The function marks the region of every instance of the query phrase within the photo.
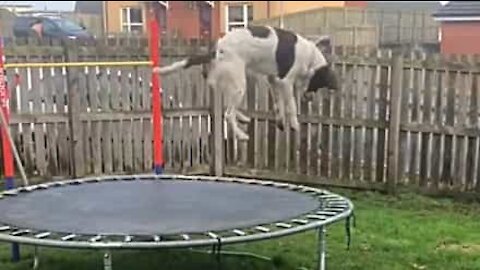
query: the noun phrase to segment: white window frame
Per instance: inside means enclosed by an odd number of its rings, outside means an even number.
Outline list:
[[[132,26],[141,26],[143,32],[144,26],[144,11],[142,7],[122,7],[120,10],[121,27],[121,31],[124,32],[124,28],[125,26],[127,27],[127,31],[128,33],[132,32]],[[130,16],[131,16],[130,10],[132,9],[140,9],[141,11],[142,17],[142,21],[141,23],[137,23],[135,22],[133,23],[132,24]],[[124,17],[124,15],[123,17],[124,10],[127,10],[127,15],[126,22]]]
[[[227,4],[225,7],[225,32],[230,32],[230,26],[243,26],[244,28],[248,26],[248,7],[251,6],[252,6],[252,10],[253,12],[253,7],[251,3],[235,4],[231,3],[233,4]],[[230,22],[229,19],[229,8],[233,6],[242,6],[243,8],[243,22]]]

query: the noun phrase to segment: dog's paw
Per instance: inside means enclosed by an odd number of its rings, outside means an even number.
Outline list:
[[[243,115],[241,116],[242,115],[237,115],[237,119],[240,123],[245,124],[247,124],[251,122],[251,119],[248,117]]]
[[[302,96],[302,100],[304,101],[308,101],[307,102],[313,101],[313,100],[315,97],[316,93],[309,91],[305,92]]]
[[[293,130],[298,132],[300,129],[300,127],[297,117],[291,117],[290,120],[290,128]]]
[[[241,141],[247,141],[249,140],[249,136],[246,134],[242,132],[236,134],[236,138]]]
[[[277,120],[276,123],[277,128],[281,131],[284,131],[285,130],[285,126],[284,121],[280,120]]]

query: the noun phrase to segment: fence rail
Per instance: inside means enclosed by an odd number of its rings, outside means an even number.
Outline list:
[[[240,142],[231,138],[228,126],[224,123],[220,93],[211,93],[202,76],[202,68],[196,67],[162,78],[164,149],[166,171],[188,173],[206,173],[211,172],[242,176],[265,177],[281,180],[295,180],[321,184],[394,190],[405,185],[432,191],[480,192],[480,68],[478,57],[447,57],[435,55],[415,54],[398,56],[386,51],[358,51],[354,54],[345,50],[331,58],[342,83],[341,90],[335,92],[319,91],[311,101],[304,100],[296,92],[301,128],[299,133],[288,131],[282,132],[276,128],[272,110],[273,105],[265,78],[253,76],[248,78],[248,90],[242,106],[245,113],[252,117],[252,122],[245,126],[250,136],[249,142]],[[37,175],[47,179],[54,176],[143,172],[151,170],[153,157],[150,110],[150,67],[145,65],[133,66],[10,67],[6,70],[11,96],[10,100],[12,133],[29,175]],[[69,55],[9,55],[7,63],[20,63],[24,61],[107,61],[106,57],[69,49]],[[145,61],[147,57],[134,51],[129,54],[121,52],[111,61]],[[178,59],[181,55],[168,56],[165,52],[163,59],[165,64]]]

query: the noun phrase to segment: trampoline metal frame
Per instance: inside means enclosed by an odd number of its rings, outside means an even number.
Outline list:
[[[106,181],[135,181],[139,180],[162,181],[214,181],[266,186],[294,191],[307,194],[318,199],[322,210],[316,209],[314,213],[308,213],[287,221],[275,222],[242,229],[231,229],[228,236],[223,236],[219,234],[228,232],[205,232],[201,235],[187,233],[179,235],[173,240],[164,239],[159,235],[149,235],[150,240],[145,240],[145,236],[138,236],[122,235],[123,241],[107,241],[111,235],[107,236],[98,235],[85,240],[80,240],[84,235],[69,234],[44,231],[38,231],[28,228],[18,228],[11,225],[4,225],[0,220],[0,241],[35,246],[35,250],[39,246],[72,249],[93,249],[105,251],[104,264],[105,269],[112,269],[112,262],[111,251],[121,249],[152,249],[171,248],[218,247],[218,253],[221,246],[225,245],[250,242],[283,237],[311,230],[318,229],[318,269],[324,270],[326,262],[326,227],[345,218],[348,223],[350,217],[353,213],[354,206],[350,200],[326,190],[294,184],[252,179],[226,177],[200,176],[142,174],[143,175],[122,175],[95,177],[89,177],[71,180],[65,180],[7,190],[0,193],[0,199],[6,199],[10,196],[17,196],[27,192],[70,185],[78,185]],[[35,255],[35,265],[38,265],[38,259]],[[192,239],[192,237],[199,237],[199,239]]]

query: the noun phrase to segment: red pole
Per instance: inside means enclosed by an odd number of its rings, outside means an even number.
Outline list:
[[[11,146],[8,139],[8,132],[4,127],[0,127],[1,131],[0,133],[2,142],[4,165],[5,186],[6,190],[15,188],[14,181],[14,164]],[[0,37],[0,109],[2,110],[5,117],[6,126],[8,126],[10,121],[9,100],[9,93],[5,76],[4,62],[5,62],[3,37]],[[20,257],[20,252],[18,244],[13,243],[12,246],[12,261],[19,261]]]
[[[160,88],[161,82],[160,75],[152,72],[152,107],[154,151],[154,170],[156,174],[162,174],[164,169],[163,150],[163,132],[162,109],[162,104]],[[160,67],[161,57],[159,50],[160,38],[160,29],[154,7],[152,2],[150,9],[150,20],[149,25],[150,35],[150,56],[154,67]]]
[[[14,176],[14,165],[12,151],[7,135],[7,131],[2,127],[1,132],[3,152],[4,162],[5,186],[8,189],[14,188],[14,184],[13,180]],[[10,120],[9,105],[9,92],[7,88],[5,77],[4,61],[3,42],[3,37],[0,41],[0,102],[0,106],[5,116],[6,124],[8,125]]]

